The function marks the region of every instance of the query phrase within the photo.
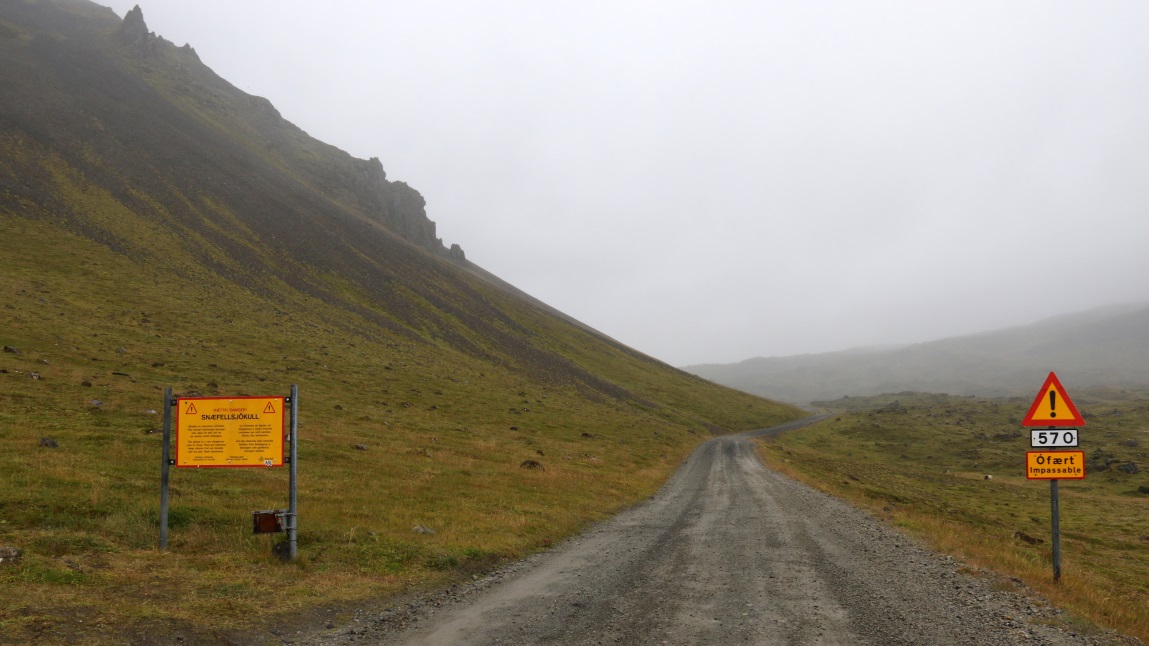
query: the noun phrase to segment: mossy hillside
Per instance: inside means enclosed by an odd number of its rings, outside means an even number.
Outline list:
[[[732,430],[766,426],[802,413],[701,381],[558,322],[493,290],[485,296],[508,317],[502,327],[531,330],[532,342],[562,358],[565,368],[551,379],[487,343],[486,352],[461,352],[442,339],[441,330],[471,333],[447,315],[423,332],[401,334],[270,279],[261,291],[286,295],[280,300],[243,288],[205,269],[153,227],[141,225],[136,249],[165,249],[159,267],[145,250],[128,256],[43,218],[30,218],[0,215],[2,343],[20,351],[0,355],[0,542],[24,549],[21,565],[0,569],[4,601],[0,624],[15,635],[60,622],[82,608],[91,622],[119,626],[172,621],[237,625],[274,612],[381,594],[442,580],[541,548],[652,493],[696,443],[719,427]],[[272,558],[270,537],[250,535],[250,511],[286,506],[286,470],[174,470],[170,554],[156,551],[162,387],[204,395],[286,394],[291,384],[300,384],[300,561],[286,566]],[[384,311],[336,275],[328,284],[348,300]],[[119,208],[97,192],[75,191],[88,211]],[[599,377],[603,390],[567,379],[571,365]],[[543,464],[544,471],[519,468],[528,458]],[[44,437],[54,438],[59,448],[39,446]],[[100,630],[85,632],[98,644]]]
[[[652,493],[698,441],[714,433],[760,427],[801,416],[801,411],[708,384],[554,316],[474,276],[468,263],[444,260],[414,189],[384,180],[380,163],[361,161],[311,138],[279,117],[270,105],[223,82],[183,49],[147,39],[126,42],[117,16],[78,0],[0,4],[0,21],[22,36],[0,40],[0,183],[0,344],[19,350],[0,354],[0,543],[24,550],[20,564],[0,566],[0,635],[46,643],[119,643],[181,627],[194,634],[267,624],[266,617],[453,579],[545,546]],[[162,389],[209,395],[285,395],[292,384],[300,385],[300,561],[284,566],[272,556],[270,537],[250,535],[250,511],[286,506],[286,469],[176,470],[172,479],[171,551],[156,550]],[[544,469],[520,468],[529,459]]]
[[[928,541],[939,549],[1019,579],[1080,616],[1145,640],[1149,635],[1149,496],[1149,392],[1134,391],[1070,391],[1069,395],[1087,419],[1079,440],[1087,458],[1086,479],[1059,481],[1061,542],[1063,576],[1061,585],[1052,584],[1050,483],[1025,478],[1025,452],[1030,450],[1028,430],[1019,425],[1032,400],[1022,398],[992,399],[911,393],[820,402],[841,412],[816,427],[779,437],[762,448],[768,462],[819,487],[853,501]],[[1035,392],[1045,375],[1037,374],[1034,383]],[[1073,376],[1061,375],[1069,389]]]

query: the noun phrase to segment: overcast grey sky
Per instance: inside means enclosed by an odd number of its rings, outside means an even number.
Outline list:
[[[179,45],[190,42],[206,65],[242,89],[271,100],[288,121],[359,158],[380,157],[391,179],[406,181],[423,194],[445,244],[460,243],[470,259],[539,298],[633,347],[675,365],[838,350],[856,346],[915,342],[1027,323],[1059,313],[1149,298],[1149,8],[1144,0],[1063,2],[1054,0],[658,2],[407,1],[141,0],[148,28]],[[137,0],[115,0],[110,6],[122,17]]]

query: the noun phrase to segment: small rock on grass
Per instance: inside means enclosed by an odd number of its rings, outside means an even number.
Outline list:
[[[22,552],[20,549],[10,546],[0,546],[0,565],[15,564],[22,558]]]

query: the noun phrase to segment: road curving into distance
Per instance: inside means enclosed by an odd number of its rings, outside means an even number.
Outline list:
[[[780,427],[709,440],[696,450],[657,495],[549,551],[509,567],[476,583],[421,597],[382,611],[359,611],[351,624],[302,641],[314,645],[374,644],[685,645],[762,644],[1092,644],[1098,641],[1040,623],[1059,612],[997,586],[992,578],[969,576],[960,562],[933,554],[870,516],[841,501],[763,467],[750,438],[791,430],[822,418],[815,417]]]

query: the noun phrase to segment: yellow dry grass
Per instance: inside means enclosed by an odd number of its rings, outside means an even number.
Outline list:
[[[1049,601],[1081,619],[1149,642],[1149,497],[1136,491],[1147,479],[1140,473],[1129,474],[1113,468],[1089,471],[1084,481],[1060,481],[1061,583],[1053,583],[1049,482],[1027,480],[1023,474],[1029,434],[1009,431],[1029,402],[901,394],[902,413],[881,412],[893,396],[853,401],[852,408],[817,426],[763,443],[761,453],[767,463],[786,474],[852,502],[927,542],[932,548],[970,563],[1017,579]],[[1082,448],[1089,454],[1136,460],[1143,431],[1149,429],[1149,394],[1084,393],[1077,402],[1090,419],[1082,434]],[[1033,545],[1015,537],[1018,532],[1042,542]],[[960,429],[954,429],[956,419],[965,420]]]

